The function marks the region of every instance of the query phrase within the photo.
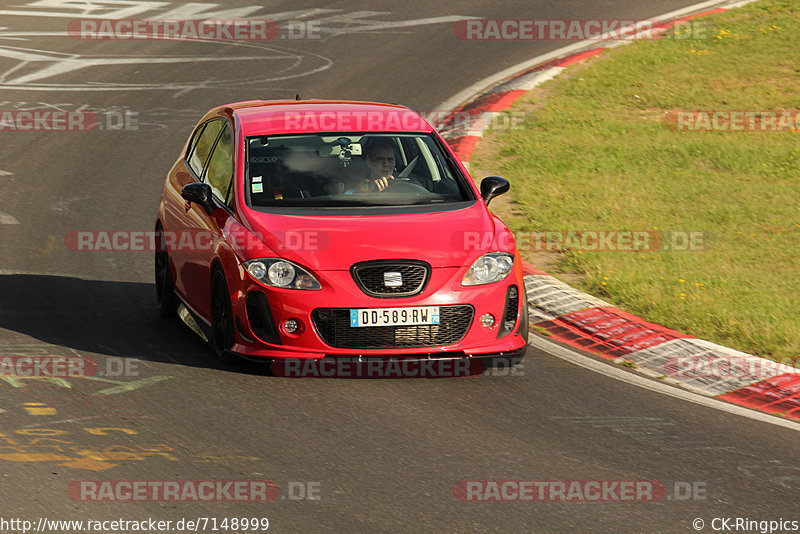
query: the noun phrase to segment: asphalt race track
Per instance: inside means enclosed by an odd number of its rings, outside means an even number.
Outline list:
[[[567,44],[553,41],[474,42],[455,39],[452,24],[463,18],[644,19],[691,4],[688,0],[392,2],[272,2],[265,9],[240,0],[222,5],[135,1],[86,3],[2,0],[0,7],[0,110],[93,111],[101,124],[92,131],[2,131],[0,147],[0,355],[76,356],[98,363],[98,375],[65,379],[0,377],[0,520],[171,520],[207,518],[268,518],[274,532],[694,532],[693,521],[701,518],[710,532],[714,518],[746,518],[757,521],[800,520],[796,498],[800,487],[800,448],[795,431],[663,395],[582,368],[533,347],[518,372],[501,370],[470,378],[389,380],[291,379],[272,377],[260,363],[225,368],[179,319],[161,319],[156,308],[151,252],[80,252],[69,249],[71,231],[152,230],[162,180],[198,119],[212,106],[241,100],[301,97],[396,102],[426,113],[462,89],[501,70]],[[314,22],[290,38],[266,42],[86,41],[66,35],[69,22],[91,15],[106,17],[184,19],[204,9],[220,18],[294,19]],[[127,481],[274,481],[282,491],[272,502],[90,502],[68,489],[96,480]],[[465,502],[458,498],[465,481],[651,481],[664,492],[653,502]]]

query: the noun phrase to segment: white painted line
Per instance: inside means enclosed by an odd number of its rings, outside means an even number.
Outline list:
[[[479,129],[473,130],[469,130],[455,129],[451,130],[443,129],[437,127],[439,133],[443,135],[447,139],[457,139],[463,137],[482,137],[484,131],[483,127]]]
[[[714,409],[793,430],[800,430],[800,423],[769,414],[756,411],[695,393],[677,388],[671,385],[643,377],[567,349],[542,337],[532,334],[529,340],[529,345],[575,365],[626,383],[645,389]]]
[[[565,283],[549,275],[527,275],[525,279],[526,292],[529,305],[541,310],[544,315],[560,316],[583,309],[595,307],[613,307],[613,305],[600,299],[579,291]]]
[[[775,369],[774,377],[779,374],[792,373],[800,373],[800,369],[789,365],[755,356],[750,354],[738,351],[734,349],[719,345],[703,339],[693,339],[692,341],[697,345],[711,351],[716,351],[720,353],[739,358],[762,362],[769,366],[767,369]]]
[[[355,33],[381,31],[426,25],[456,22],[474,19],[478,17],[455,15],[445,16],[431,17],[401,21],[371,21],[357,25],[347,26],[343,28],[329,29],[324,29],[329,32],[337,34]],[[373,12],[377,14],[390,13],[388,12]]]
[[[15,225],[20,224],[16,218],[9,214],[0,211],[0,225]]]
[[[588,39],[565,46],[510,67],[481,80],[460,91],[440,104],[434,109],[453,110],[504,80],[524,71],[535,67],[541,64],[587,49],[605,47],[603,43],[595,39]],[[716,7],[737,7],[756,0],[749,0],[732,4],[718,0],[710,0],[650,18],[649,20],[664,22]]]
[[[513,66],[490,76],[473,84],[449,98],[440,104],[434,109],[449,110],[453,110],[505,79],[543,63],[580,50],[588,45],[584,40],[558,49],[552,52],[538,56],[532,59]]]
[[[12,79],[4,80],[5,85],[16,86],[28,84],[32,82],[91,67],[104,66],[112,63],[116,65],[161,64],[183,64],[193,62],[212,62],[219,61],[219,57],[213,56],[200,57],[190,56],[178,56],[174,57],[125,57],[103,58],[76,58],[62,59],[58,62],[50,66],[42,68],[37,71]],[[261,58],[257,56],[243,56],[234,58],[236,61],[243,60],[253,60],[280,59],[279,56],[265,56]],[[54,61],[44,55],[44,59],[27,54],[33,58],[24,61]],[[8,57],[16,58],[14,54],[7,52],[0,48],[0,55]]]
[[[488,111],[482,112],[479,119],[473,120],[471,125],[477,129],[461,132],[459,124],[454,124],[450,130],[440,124],[435,125],[441,134],[447,138],[450,137],[473,136],[482,137],[488,126],[492,125],[497,117],[502,117],[505,110],[500,110],[496,111]],[[552,79],[564,70],[564,67],[554,67],[552,68],[535,72],[516,78],[509,83],[501,87],[502,91],[509,91],[518,90],[529,91],[541,84]]]
[[[0,73],[0,86],[31,91],[94,91],[104,90],[123,91],[160,89],[179,90],[271,82],[311,75],[328,69],[333,63],[332,59],[310,52],[303,52],[291,49],[277,50],[274,46],[251,41],[245,46],[263,50],[262,55],[229,56],[225,58],[228,62],[237,61],[288,60],[296,64],[287,71],[281,71],[281,75],[270,78],[274,73],[234,81],[224,80],[130,84],[114,83],[89,83],[83,82],[71,84],[33,83],[50,77],[92,67],[106,67],[120,63],[124,64],[195,63],[199,61],[219,61],[220,57],[202,56],[188,56],[178,57],[168,56],[144,57],[116,56],[85,57],[75,54],[67,54],[56,51],[0,46],[0,57],[18,60],[18,65]],[[52,32],[28,31],[24,32],[0,32],[0,42],[9,38],[41,36],[67,36],[68,32],[60,31]],[[37,65],[48,64],[39,69],[16,78],[10,77],[20,66],[29,63]],[[220,41],[196,40],[191,42],[221,47]],[[313,64],[302,65],[312,60],[318,62],[318,67]],[[222,44],[241,46],[235,42],[231,41]],[[307,69],[299,72],[293,72],[294,67]]]
[[[545,82],[554,78],[566,69],[566,67],[553,67],[544,70],[531,73],[514,80],[509,85],[510,90],[530,90]]]
[[[0,176],[12,176],[13,174],[13,173],[6,171],[0,169]]]
[[[637,369],[648,375],[658,377],[667,377],[669,381],[680,385],[692,391],[711,396],[727,393],[782,374],[800,372],[800,370],[790,366],[748,354],[704,340],[693,338],[671,340],[653,347],[637,351],[618,358],[616,362],[630,361],[636,364]]]
[[[103,417],[108,417],[105,415],[98,415],[94,416],[90,416],[75,418],[67,419],[56,421],[50,421],[27,425],[20,428],[33,428],[48,425],[48,426],[57,424],[66,423],[70,423],[87,420],[100,418]]]
[[[0,275],[4,276],[11,275],[39,276],[49,276],[71,278],[81,278],[73,274],[62,272],[52,272],[32,271],[22,270],[4,269],[0,269]],[[111,282],[111,279],[107,280]]]

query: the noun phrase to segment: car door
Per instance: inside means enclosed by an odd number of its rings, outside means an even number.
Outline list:
[[[222,238],[222,231],[232,214],[230,207],[232,195],[233,159],[233,128],[226,119],[212,119],[207,124],[186,160],[187,169],[195,181],[208,184],[211,189],[216,208],[210,215],[202,205],[188,202],[184,204],[178,229],[180,234],[174,248],[173,259],[178,276],[176,287],[190,306],[205,318],[210,318],[210,292],[211,270],[217,242]]]

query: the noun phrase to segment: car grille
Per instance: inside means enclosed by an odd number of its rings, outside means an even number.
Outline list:
[[[431,267],[426,262],[408,260],[404,261],[390,261],[382,260],[361,263],[354,265],[351,270],[352,275],[355,281],[365,294],[373,297],[386,298],[408,297],[419,294],[425,287],[429,279]],[[398,281],[398,274],[400,282],[397,286],[386,285],[388,279],[390,283]]]
[[[325,343],[335,348],[368,349],[390,349],[424,347],[448,345],[457,343],[465,336],[474,316],[474,308],[469,305],[456,305],[452,306],[440,306],[440,324],[436,325],[359,327],[350,327],[350,309],[325,308],[315,309],[311,315],[314,326]]]

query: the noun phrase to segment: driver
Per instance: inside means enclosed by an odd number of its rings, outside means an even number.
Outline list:
[[[365,170],[357,173],[348,180],[340,182],[332,182],[326,186],[325,191],[330,194],[349,194],[383,192],[390,190],[392,185],[403,179],[397,179],[394,175],[396,158],[393,140],[388,137],[372,137],[363,146]]]
[[[365,163],[367,167],[367,177],[362,183],[360,187],[362,191],[384,191],[389,185],[389,180],[394,180],[393,174],[395,162],[395,155],[392,143],[388,138],[377,138],[367,145],[365,152]]]

